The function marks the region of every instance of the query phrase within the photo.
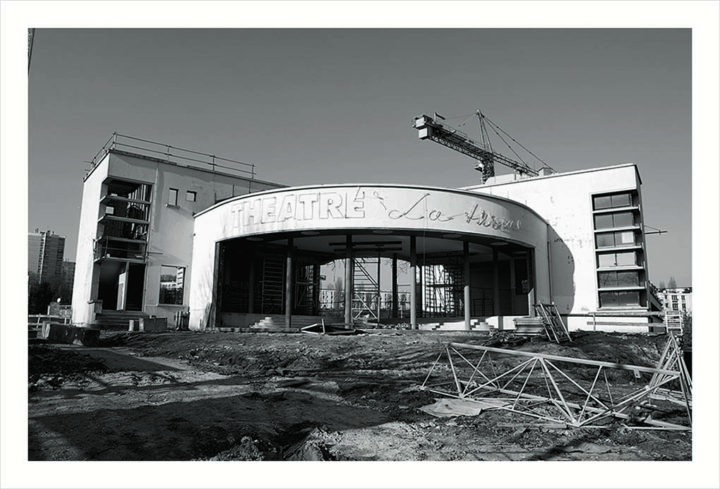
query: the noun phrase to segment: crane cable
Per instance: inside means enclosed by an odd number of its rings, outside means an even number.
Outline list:
[[[514,138],[495,123],[485,116],[484,117],[486,121],[493,127],[500,131],[504,134],[508,136],[511,140],[517,144],[535,158],[548,168],[553,169],[546,162],[536,155],[531,151],[520,143]]]

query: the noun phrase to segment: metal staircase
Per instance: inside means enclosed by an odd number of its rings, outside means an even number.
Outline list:
[[[450,265],[430,265],[424,267],[425,292],[424,305],[423,309],[428,317],[454,317],[463,315],[463,276],[461,267]]]
[[[536,315],[541,318],[547,336],[550,341],[554,341],[558,343],[565,341],[572,341],[569,333],[559,313],[555,304],[545,304],[539,303],[534,305]]]
[[[369,265],[379,268],[380,257],[376,258],[355,258],[353,261],[353,281],[352,288],[353,292],[352,307],[352,317],[354,321],[362,316],[367,315],[368,319],[373,318],[379,323],[379,318],[381,299],[381,294],[378,280],[368,270]]]
[[[261,297],[261,312],[267,314],[275,313],[279,314],[283,312],[284,294],[285,256],[279,255],[268,255],[263,258]]]

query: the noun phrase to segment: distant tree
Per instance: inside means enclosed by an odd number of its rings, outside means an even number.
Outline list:
[[[28,299],[28,314],[46,314],[49,303],[53,300],[55,293],[50,284],[46,282],[29,284]]]
[[[664,281],[660,281],[658,286],[658,290],[659,289],[661,290],[666,288],[665,282]]]
[[[675,279],[674,276],[671,276],[668,282],[668,288],[672,289],[677,288],[677,284]]]

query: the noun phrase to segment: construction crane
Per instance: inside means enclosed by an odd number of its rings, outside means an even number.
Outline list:
[[[517,154],[509,145],[502,136],[500,131],[509,137],[529,153],[542,162],[545,168],[551,168],[531,152],[521,145],[486,117],[478,109],[475,114],[480,126],[481,141],[477,142],[473,140],[465,133],[444,122],[445,118],[435,112],[434,117],[423,115],[415,118],[413,127],[418,130],[419,139],[428,139],[475,159],[477,163],[475,169],[482,172],[483,182],[495,175],[495,162],[510,168],[521,175],[538,176],[540,172],[532,168],[524,162],[514,160],[494,151],[491,144],[487,124],[519,158]]]

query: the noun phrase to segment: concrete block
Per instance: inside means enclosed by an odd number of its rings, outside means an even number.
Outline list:
[[[139,323],[139,331],[154,332],[159,332],[167,330],[167,318],[151,317],[153,318],[140,318]]]
[[[54,342],[69,344],[77,344],[87,346],[94,346],[98,344],[100,336],[100,329],[83,328],[74,326],[55,323],[50,323],[43,326],[41,336],[45,339]]]

